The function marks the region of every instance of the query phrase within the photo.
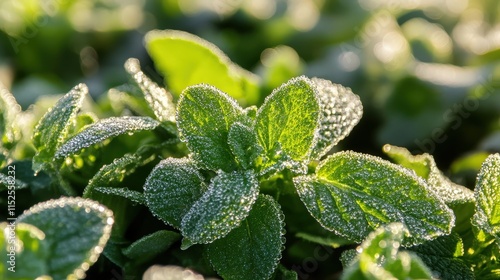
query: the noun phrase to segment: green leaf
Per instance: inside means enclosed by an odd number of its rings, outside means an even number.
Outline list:
[[[500,165],[500,154],[492,154],[484,162],[478,175],[476,186],[474,192],[476,200],[476,211],[473,217],[472,224],[481,232],[483,232],[495,238],[498,246],[500,247]],[[480,241],[484,238],[477,236]]]
[[[283,214],[278,203],[268,195],[260,195],[254,205],[248,216],[239,227],[235,228],[225,237],[217,240],[207,246],[207,256],[216,271],[225,279],[269,279],[276,268],[279,262],[284,243],[284,229]]]
[[[61,98],[57,102],[39,121],[33,132],[33,144],[37,151],[36,155],[33,158],[33,170],[37,172],[45,168],[46,165],[52,161],[57,150],[68,137],[68,132],[75,117],[82,104],[84,98],[88,92],[87,86],[83,84],[79,84],[68,93]]]
[[[139,62],[137,59],[129,58],[125,64],[125,68],[130,75],[131,75],[135,82],[140,88],[144,94],[146,101],[153,111],[157,119],[162,123],[167,122],[175,122],[175,107],[172,96],[166,89],[160,87],[154,82],[150,79],[141,71]]]
[[[130,200],[133,202],[144,205],[146,204],[145,199],[142,193],[137,191],[131,190],[127,188],[122,188],[102,187],[95,187],[94,190],[95,191],[105,194],[113,195],[122,197]]]
[[[263,168],[271,168],[273,165],[280,164],[283,157],[298,162],[308,162],[313,147],[317,140],[317,131],[319,127],[320,115],[320,106],[314,84],[307,78],[302,76],[291,80],[274,90],[272,94],[265,99],[264,103],[258,110],[256,118],[256,131],[259,144],[263,147],[264,151],[263,160]]]
[[[319,159],[332,149],[336,144],[347,136],[362,117],[363,109],[361,102],[358,96],[353,93],[350,88],[346,88],[341,85],[333,83],[327,80],[317,78],[313,78],[312,81],[318,92],[318,97],[321,109],[319,136],[313,150],[312,158]]]
[[[473,192],[467,188],[454,183],[444,175],[438,168],[432,156],[426,153],[419,155],[412,155],[407,149],[386,144],[382,150],[394,161],[399,164],[416,172],[416,174],[425,179],[428,184],[437,195],[441,199],[454,211],[456,218],[454,231],[463,232],[470,229],[470,220],[474,212],[475,201]]]
[[[237,163],[244,169],[248,169],[254,167],[254,162],[261,151],[261,147],[257,144],[257,140],[256,135],[252,128],[243,124],[239,122],[235,122],[229,129],[228,138],[228,143],[231,150]]]
[[[0,256],[0,279],[25,280],[38,279],[39,276],[47,276],[49,272],[46,261],[50,256],[48,255],[49,251],[48,245],[44,240],[46,235],[37,228],[31,225],[23,223],[11,222],[0,223],[0,248],[2,248],[2,253]]]
[[[157,255],[167,250],[175,242],[180,239],[180,234],[176,232],[165,230],[160,230],[149,235],[145,236],[138,240],[133,243],[129,246],[123,250],[124,255],[133,260],[137,262],[142,263],[146,262]]]
[[[203,176],[199,172],[195,163],[187,159],[182,159],[168,158],[163,160],[155,167],[146,180],[144,187],[144,194],[148,208],[154,215],[164,222],[176,228],[180,229],[182,219],[194,204],[202,195],[206,189]]]
[[[431,190],[425,182],[407,169],[373,156],[352,152],[339,152],[325,159],[317,168],[315,175],[295,177],[294,182],[300,198],[313,217],[325,228],[359,243],[368,233],[382,225],[394,222],[402,222],[408,229],[408,235],[405,241],[406,245],[418,244],[439,236],[449,234],[454,224],[454,214]]]
[[[293,270],[288,270],[287,268],[280,264],[278,264],[278,266],[272,278],[270,279],[277,280],[297,280],[298,278],[297,272],[296,272]]]
[[[427,242],[420,245],[408,248],[410,250],[417,253],[417,254],[431,271],[435,278],[446,280],[447,279],[451,280],[460,279],[466,280],[467,279],[475,279],[473,271],[469,267],[463,260],[458,258],[459,257],[463,256],[464,252],[463,242],[458,234],[452,233],[451,235],[441,236],[433,240]]]
[[[298,232],[295,236],[303,239],[307,241],[326,246],[334,248],[338,248],[342,246],[349,245],[353,244],[353,242],[344,238],[331,233],[328,235],[323,236],[306,233],[302,232]]]
[[[99,121],[88,126],[79,133],[67,141],[59,148],[55,154],[55,158],[63,158],[76,153],[82,149],[101,142],[106,139],[127,133],[130,134],[140,131],[155,129],[159,124],[159,122],[148,117],[130,116],[124,116],[122,117],[112,117],[100,120]]]
[[[41,203],[32,207],[18,218],[18,222],[30,224],[41,230],[45,235],[44,242],[47,242],[50,256],[47,260],[48,270],[49,275],[55,279],[64,279],[68,278],[81,279],[85,278],[85,271],[95,262],[102,251],[110,235],[113,222],[113,216],[112,212],[103,206],[91,200],[74,198],[62,198]]]
[[[173,30],[167,30],[163,31],[155,30],[147,33],[145,37],[145,43],[147,51],[152,58],[158,71],[166,78],[166,83],[173,93],[178,95],[187,87],[197,84],[204,83],[214,86],[229,94],[243,104],[255,104],[259,100],[258,83],[258,77],[231,62],[229,58],[218,48],[214,45],[194,35],[185,32]]]
[[[0,153],[3,148],[10,149],[21,139],[21,133],[20,129],[17,124],[17,118],[21,111],[21,107],[17,102],[15,98],[4,86],[0,81],[0,136],[1,134],[0,143]]]
[[[257,178],[253,171],[236,171],[229,173],[220,172],[212,180],[208,189],[182,219],[181,229],[182,235],[192,243],[198,243],[205,244],[210,243],[225,236],[232,230],[240,225],[242,221],[247,217],[258,196],[259,190],[259,186]]]
[[[228,136],[229,130],[232,124],[242,118],[244,111],[236,102],[226,94],[211,86],[205,85],[196,85],[188,88],[183,92],[178,103],[177,112],[177,120],[180,139],[186,143],[193,156],[193,158],[206,168],[211,169],[215,171],[221,169],[227,172],[234,170],[236,165],[228,143]]]
[[[431,279],[431,273],[417,255],[403,251],[398,251],[406,230],[402,224],[398,223],[394,223],[378,229],[370,234],[357,250],[359,254],[344,271],[341,279],[345,280],[372,279],[382,280],[389,279]]]

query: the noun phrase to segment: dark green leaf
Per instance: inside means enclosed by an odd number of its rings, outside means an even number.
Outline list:
[[[57,102],[39,121],[33,132],[33,144],[37,151],[36,155],[33,158],[33,169],[37,172],[44,168],[46,164],[52,161],[56,152],[62,144],[67,139],[70,126],[82,104],[84,98],[88,92],[87,86],[83,84],[79,84],[68,93],[61,98]]]
[[[55,154],[55,158],[62,158],[76,153],[82,149],[101,142],[106,139],[127,133],[130,134],[140,131],[155,129],[160,123],[148,117],[130,116],[124,116],[122,117],[112,117],[101,120],[88,126],[79,133],[67,141],[59,148]]]
[[[141,192],[130,190],[128,188],[96,187],[92,190],[105,194],[106,194],[118,196],[131,200],[133,202],[145,205],[146,203],[144,196]]]
[[[207,168],[215,171],[221,169],[227,172],[235,169],[236,165],[228,143],[228,136],[229,130],[232,124],[242,118],[243,110],[235,101],[226,94],[211,86],[205,85],[198,85],[187,88],[182,94],[178,103],[177,112],[177,119],[180,139],[186,142],[187,146],[192,153],[194,159]]]
[[[170,30],[160,31],[156,30],[148,33],[145,39],[146,49],[153,60],[157,69],[166,77],[166,83],[174,94],[180,94],[186,87],[202,83],[209,84],[218,88],[245,104],[254,104],[259,100],[258,83],[258,77],[231,62],[230,60],[221,50],[211,43],[191,34],[182,31]]]
[[[147,205],[152,213],[162,221],[176,228],[180,228],[182,219],[189,210],[205,191],[206,187],[204,179],[193,162],[187,159],[179,159],[169,158],[160,162],[153,170],[148,177],[144,186],[144,194]]]
[[[81,279],[85,278],[85,271],[95,262],[102,251],[110,235],[113,222],[113,216],[112,212],[103,206],[91,200],[79,198],[61,198],[56,200],[52,200],[35,205],[18,218],[18,222],[30,224],[41,230],[45,235],[44,242],[48,242],[49,253],[50,257],[47,258],[48,270],[50,276],[56,279],[61,279],[72,278]]]
[[[207,246],[207,255],[215,270],[225,279],[269,279],[276,268],[280,260],[284,242],[283,236],[284,232],[284,228],[283,215],[278,203],[270,197],[266,195],[260,195],[247,218],[242,223],[240,226],[234,229],[225,237],[217,240]]]
[[[405,241],[406,245],[417,244],[441,235],[449,234],[454,224],[454,216],[452,211],[437,197],[423,180],[412,172],[397,165],[373,156],[351,152],[340,152],[329,157],[318,166],[315,175],[296,177],[294,182],[301,199],[308,210],[325,228],[358,242],[366,237],[368,233],[382,225],[394,222],[402,222],[408,229],[408,235]]]
[[[308,161],[313,147],[317,140],[317,131],[319,127],[320,117],[320,106],[314,84],[305,77],[299,77],[291,80],[274,90],[272,94],[266,98],[263,105],[259,108],[256,119],[256,131],[259,144],[263,147],[264,151],[263,159],[263,169],[270,168],[277,164],[282,164],[281,158],[286,158],[296,162]]]
[[[148,260],[165,251],[175,242],[180,239],[180,234],[176,232],[165,230],[161,230],[156,232],[149,235],[145,236],[138,240],[133,243],[129,246],[123,250],[124,255],[131,259],[141,263],[147,262]]]
[[[210,243],[225,236],[232,230],[240,225],[242,221],[247,217],[258,196],[259,190],[259,185],[256,176],[253,171],[235,171],[230,173],[219,172],[212,180],[208,190],[201,197],[191,208],[182,220],[181,229],[183,236],[193,243],[198,243],[205,244]]]
[[[319,135],[318,140],[314,147],[312,157],[318,159],[325,155],[329,151],[340,141],[349,135],[350,132],[362,117],[363,109],[361,102],[358,96],[352,93],[351,89],[338,84],[334,84],[327,80],[317,78],[313,78],[312,81],[318,92],[318,97],[320,104],[321,110]]]

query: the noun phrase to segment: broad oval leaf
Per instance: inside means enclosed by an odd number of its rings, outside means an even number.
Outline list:
[[[288,156],[292,161],[308,161],[311,151],[317,140],[320,117],[320,106],[314,84],[307,78],[302,76],[297,78],[292,79],[278,88],[274,90],[272,94],[265,99],[264,103],[259,109],[257,113],[255,127],[259,144],[264,148],[264,168],[278,163],[282,157]]]
[[[165,230],[160,230],[139,239],[123,250],[124,255],[129,258],[136,261],[138,263],[143,263],[147,261],[153,257],[165,251],[175,242],[180,239],[180,234],[176,232]]]
[[[88,126],[79,133],[67,141],[59,148],[55,154],[55,158],[63,158],[76,153],[82,149],[101,142],[106,139],[127,133],[132,133],[140,131],[155,129],[159,124],[159,122],[149,117],[129,116],[125,116],[121,117],[112,117],[100,120]]]
[[[175,106],[172,99],[172,95],[165,89],[160,87],[154,82],[150,79],[141,71],[139,61],[133,58],[129,58],[125,64],[125,68],[130,75],[131,75],[135,82],[140,88],[144,95],[145,99],[157,118],[161,122],[175,122]]]
[[[276,268],[281,258],[281,253],[284,243],[284,216],[279,205],[274,199],[267,195],[259,195],[259,196],[248,216],[239,227],[235,228],[225,237],[217,240],[207,246],[207,256],[215,270],[225,279],[269,279]]]
[[[212,180],[208,190],[201,197],[191,208],[182,220],[181,227],[182,234],[192,243],[206,244],[223,237],[227,235],[230,231],[239,226],[242,221],[247,217],[258,196],[259,190],[259,185],[256,176],[253,171],[236,171],[229,173],[220,172]]]
[[[230,60],[220,49],[211,43],[191,34],[185,32],[174,30],[155,30],[147,33],[145,37],[145,43],[147,51],[153,60],[157,69],[166,77],[166,83],[173,93],[179,95],[186,87],[202,83],[206,83],[214,86],[229,94],[244,104],[255,104],[259,100],[258,77],[233,63]]]
[[[164,222],[176,228],[180,228],[182,219],[192,206],[201,196],[205,192],[206,188],[203,177],[199,172],[195,164],[191,161],[187,159],[182,159],[168,158],[163,160],[155,167],[146,180],[144,187],[144,194],[148,208],[154,215]]]
[[[334,84],[330,81],[318,78],[311,78],[318,92],[318,97],[321,109],[320,126],[318,140],[314,147],[312,157],[318,160],[333,148],[337,143],[349,135],[351,131],[356,125],[362,117],[363,109],[361,102],[358,96],[353,93],[350,88],[346,88],[338,84]]]
[[[33,158],[33,170],[37,172],[44,168],[45,164],[52,161],[57,150],[68,137],[68,131],[72,122],[81,106],[84,98],[88,92],[87,86],[83,84],[80,84],[76,86],[68,93],[61,98],[57,102],[39,121],[34,130],[33,139],[33,144],[37,151],[36,155]]]
[[[321,162],[316,171],[315,175],[296,177],[294,183],[300,197],[306,207],[313,217],[325,228],[331,230],[356,242],[363,240],[371,231],[382,225],[397,222],[403,223],[409,231],[409,235],[405,240],[406,245],[418,244],[441,235],[448,234],[453,226],[455,219],[453,213],[434,193],[424,180],[408,170],[377,157],[353,152],[341,152],[333,155]]]
[[[221,169],[227,172],[236,169],[236,164],[230,149],[228,142],[228,135],[231,125],[242,117],[244,113],[243,109],[238,105],[236,101],[216,88],[208,85],[196,85],[188,88],[184,91],[178,103],[177,112],[177,120],[180,139],[186,142],[187,146],[192,153],[194,159],[204,167],[215,171]]]
[[[49,275],[55,279],[81,279],[85,278],[85,272],[98,258],[110,236],[112,226],[114,221],[112,212],[105,207],[91,200],[74,197],[66,197],[37,204],[26,211],[18,218],[18,222],[30,224],[38,228],[44,233],[45,237],[44,241],[48,243],[49,253],[50,257],[47,258]]]
[[[483,231],[495,238],[499,247],[500,247],[500,169],[500,154],[492,154],[486,159],[481,168],[477,179],[476,186],[474,191],[476,200],[476,211],[472,220],[473,224],[481,231]]]

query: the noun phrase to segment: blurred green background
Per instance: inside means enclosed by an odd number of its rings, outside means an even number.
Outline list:
[[[135,0],[1,0],[0,5],[0,81],[8,86],[25,110],[42,95],[65,93],[80,81],[86,83],[95,99],[109,88],[125,83],[128,79],[123,65],[127,58],[136,57],[141,61],[144,70],[154,81],[162,82],[144,48],[143,35],[152,29],[179,29],[195,34],[213,43],[225,52],[231,60],[249,70],[262,76],[271,90],[291,77],[303,74],[325,78],[349,87],[361,97],[365,112],[360,123],[346,140],[342,141],[337,149],[349,149],[381,156],[381,145],[388,143],[405,147],[414,153],[428,152],[435,156],[438,164],[453,180],[472,188],[477,171],[487,152],[500,152],[500,5],[497,0],[360,0],[356,1],[346,0]]]

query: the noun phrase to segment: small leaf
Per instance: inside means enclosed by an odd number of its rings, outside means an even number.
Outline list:
[[[140,88],[144,94],[146,100],[153,111],[155,115],[160,122],[175,122],[175,106],[173,102],[171,94],[165,89],[160,87],[154,82],[150,79],[141,71],[139,62],[137,59],[129,58],[125,64],[125,68],[130,75],[131,75],[135,82]]]
[[[448,279],[452,280],[459,279],[465,280],[470,279],[470,280],[475,279],[473,271],[469,267],[463,260],[458,258],[459,257],[463,256],[464,252],[463,242],[458,234],[452,233],[451,235],[445,236],[441,236],[433,240],[427,242],[420,245],[408,248],[410,250],[417,253],[417,254],[432,272],[432,273],[435,278],[444,280]]]
[[[288,156],[291,160],[299,162],[303,161],[308,162],[311,151],[311,148],[315,145],[316,141],[320,118],[320,108],[316,90],[314,84],[308,79],[302,76],[291,80],[274,90],[272,94],[266,98],[263,105],[259,108],[256,118],[256,130],[258,141],[264,150],[263,161],[264,168],[270,168],[280,162],[280,158]]]
[[[175,242],[180,239],[180,234],[176,232],[165,230],[160,230],[149,235],[145,236],[138,240],[133,243],[129,246],[123,250],[124,255],[133,260],[142,263],[146,262],[157,255],[165,251]]]
[[[500,248],[500,165],[500,154],[492,154],[486,159],[481,168],[477,178],[476,186],[474,192],[476,200],[476,210],[472,221],[474,226],[480,231],[482,231],[496,239],[497,244]],[[477,238],[480,240],[483,238]]]
[[[145,43],[147,51],[152,58],[158,71],[166,78],[166,83],[174,94],[180,94],[186,87],[202,83],[209,84],[216,87],[229,94],[244,104],[254,104],[259,100],[258,83],[258,77],[231,62],[229,58],[217,47],[211,43],[191,34],[185,32],[173,30],[167,30],[163,31],[155,30],[147,33],[145,37]]]
[[[321,111],[319,135],[318,140],[313,149],[313,158],[318,159],[325,155],[329,151],[340,141],[349,135],[350,132],[362,117],[363,109],[361,102],[358,96],[353,93],[350,88],[346,88],[341,85],[333,83],[327,80],[316,78],[311,79],[318,92],[318,98],[320,103]]]
[[[276,268],[280,260],[284,242],[284,229],[283,214],[278,203],[268,195],[260,195],[248,216],[239,227],[235,228],[225,237],[217,240],[207,246],[207,256],[213,266],[220,276],[226,279],[269,279]]]
[[[335,234],[330,233],[329,235],[323,236],[318,235],[314,235],[307,233],[302,232],[298,232],[295,236],[310,242],[333,248],[338,248],[342,246],[349,245],[353,244],[353,242],[342,237],[334,235]]]
[[[431,273],[417,255],[403,251],[398,251],[406,230],[402,224],[398,223],[394,223],[378,229],[370,234],[357,250],[359,253],[344,271],[341,280],[374,279],[379,280],[392,279],[431,279]],[[345,259],[350,257],[343,256],[346,263]]]
[[[133,202],[144,205],[146,204],[145,199],[142,193],[138,192],[139,191],[130,190],[127,188],[123,188],[101,187],[95,187],[94,190],[95,191],[105,194],[113,195],[122,197],[130,200]]]
[[[297,272],[296,272],[293,270],[288,270],[287,268],[280,264],[278,264],[278,266],[272,278],[270,279],[277,280],[297,280],[298,278]]]
[[[85,271],[95,262],[102,251],[110,235],[113,222],[113,216],[112,212],[96,202],[90,200],[79,198],[61,198],[56,200],[52,200],[35,205],[18,218],[18,222],[30,224],[41,230],[45,235],[45,241],[50,249],[50,256],[47,260],[49,275],[56,279],[64,279],[68,278],[83,279],[85,276]]]
[[[255,133],[252,128],[243,124],[239,122],[235,122],[229,129],[228,138],[228,143],[231,150],[237,163],[244,169],[248,169],[252,167],[258,155],[261,151],[261,147],[257,143],[257,139]]]
[[[401,222],[408,228],[409,234],[405,241],[405,245],[418,244],[438,236],[450,233],[454,220],[453,212],[440,200],[434,194],[423,180],[408,170],[384,160],[373,156],[352,152],[339,152],[327,158],[317,167],[316,175],[302,176],[293,179],[300,198],[310,213],[325,228],[359,243],[368,233],[382,225],[394,222]]]
[[[70,126],[82,104],[84,98],[88,92],[87,86],[83,84],[79,84],[68,93],[61,98],[57,102],[40,120],[34,130],[33,137],[33,144],[37,151],[36,155],[33,158],[33,170],[37,172],[43,169],[46,164],[52,161],[56,152],[63,142],[67,139]]]
[[[21,111],[21,106],[17,102],[14,96],[4,87],[3,83],[0,82],[0,136],[1,134],[0,143],[0,153],[2,150],[2,148],[11,149],[21,138],[21,132],[17,124],[17,118]]]
[[[230,231],[239,226],[243,219],[247,217],[258,195],[259,189],[259,185],[256,177],[253,171],[236,171],[229,173],[220,172],[212,180],[208,190],[201,197],[191,208],[182,220],[181,229],[182,234],[193,243],[198,243],[205,244],[210,243],[227,235]]]
[[[226,94],[211,86],[205,85],[198,85],[187,88],[182,94],[178,103],[177,112],[177,119],[180,139],[186,142],[187,146],[193,155],[193,158],[206,168],[216,171],[221,169],[227,172],[235,170],[236,164],[228,144],[228,133],[230,128],[233,123],[242,117],[243,113],[243,109],[231,98]]]
[[[204,179],[193,162],[187,159],[179,159],[169,158],[162,161],[155,167],[146,180],[144,187],[144,194],[147,205],[151,212],[162,221],[176,228],[180,228],[182,219],[192,206],[201,196],[206,190]]]
[[[131,134],[135,132],[155,129],[160,123],[148,117],[128,116],[124,116],[122,117],[112,117],[101,120],[88,126],[79,133],[67,141],[59,148],[55,154],[55,158],[63,158],[76,153],[82,149],[101,142],[106,139],[127,133]]]

